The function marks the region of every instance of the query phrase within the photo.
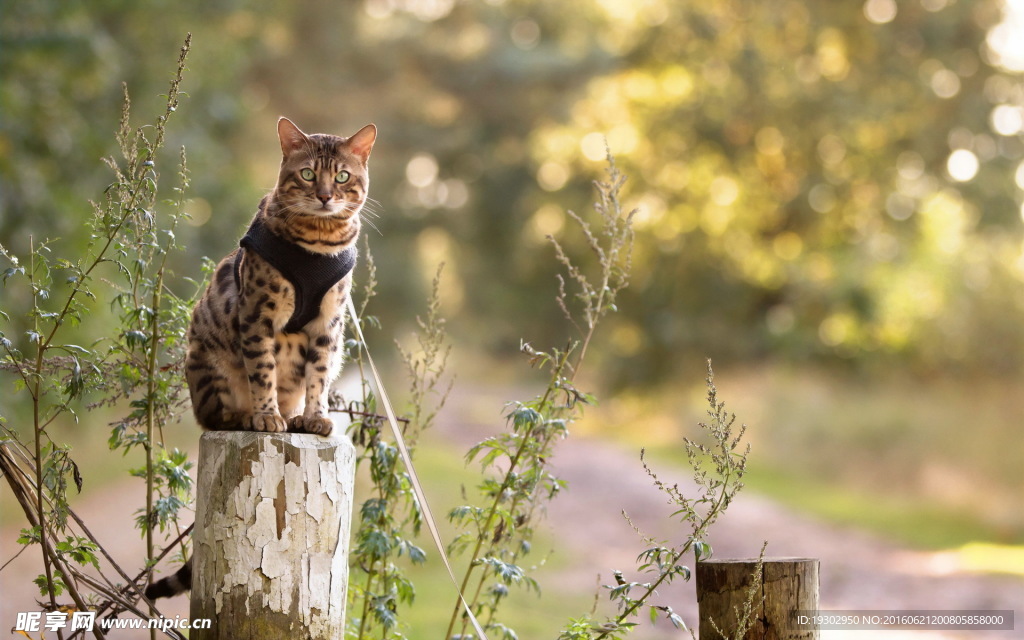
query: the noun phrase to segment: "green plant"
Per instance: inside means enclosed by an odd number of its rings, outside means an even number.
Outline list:
[[[360,639],[371,637],[403,638],[399,625],[399,606],[413,602],[415,595],[414,585],[405,575],[399,563],[403,555],[414,563],[424,562],[427,554],[411,540],[420,532],[422,516],[412,488],[410,476],[400,461],[397,445],[387,439],[382,431],[386,424],[376,412],[376,399],[362,375],[361,398],[348,403],[339,398],[335,403],[354,420],[348,430],[359,448],[358,465],[364,465],[368,472],[373,496],[365,500],[360,507],[350,561],[351,575],[346,637]],[[445,374],[450,350],[440,311],[441,264],[433,281],[425,316],[417,318],[416,347],[408,350],[397,344],[409,381],[409,409],[402,421],[403,434],[410,452],[414,453],[419,434],[430,427],[446,400],[452,384]],[[373,260],[367,246],[367,274],[360,317],[371,325],[375,320],[363,314],[376,284]],[[363,355],[353,338],[349,342],[350,352],[363,374]]]
[[[594,207],[602,225],[596,234],[581,216],[568,212],[578,225],[596,262],[596,275],[574,262],[559,241],[548,236],[568,277],[558,274],[559,292],[556,300],[564,315],[579,333],[579,341],[571,341],[566,347],[540,351],[523,342],[521,349],[532,366],[548,370],[547,385],[533,400],[508,402],[505,414],[507,431],[486,439],[469,450],[467,461],[477,460],[486,474],[478,489],[484,504],[465,504],[450,511],[449,519],[464,530],[448,545],[452,554],[465,553],[469,560],[460,585],[471,609],[486,627],[511,640],[517,637],[513,629],[498,620],[497,613],[511,586],[520,585],[537,590],[537,585],[521,565],[521,558],[531,551],[535,526],[542,511],[542,505],[554,498],[566,484],[552,473],[548,462],[557,443],[567,436],[570,426],[583,415],[583,408],[596,400],[576,387],[575,382],[599,323],[608,312],[615,311],[616,296],[628,283],[631,261],[633,212],[623,212],[619,196],[626,179],[608,153],[608,181],[595,183],[599,195]],[[445,638],[466,638],[468,619],[463,613],[460,625],[461,602],[455,602]],[[577,290],[571,298],[567,291],[567,277]],[[571,310],[578,305],[583,309],[575,313]]]
[[[709,422],[698,424],[708,439],[708,445],[686,438],[685,449],[699,494],[688,498],[678,486],[665,484],[647,463],[642,452],[641,459],[645,470],[656,486],[677,507],[673,515],[689,532],[683,540],[673,543],[656,541],[640,533],[647,546],[638,556],[636,572],[645,576],[642,580],[627,580],[622,572],[614,572],[615,584],[606,586],[611,601],[615,603],[617,613],[600,623],[588,616],[572,619],[559,640],[597,640],[602,638],[621,639],[635,626],[642,609],[647,608],[652,622],[662,616],[677,628],[687,628],[682,618],[668,605],[654,601],[658,588],[679,578],[689,581],[692,571],[682,562],[692,552],[695,561],[710,557],[713,551],[706,540],[708,530],[729,506],[736,495],[742,488],[750,446],[742,447],[745,425],[735,430],[735,415],[725,412],[725,402],[719,401],[711,361],[708,359],[706,380]]]
[[[4,424],[0,455],[4,476],[21,505],[30,525],[18,542],[42,546],[43,572],[36,581],[51,610],[58,610],[57,597],[67,593],[78,611],[130,611],[145,618],[157,613],[151,605],[147,614],[136,608],[140,583],[147,580],[158,557],[154,531],[177,526],[177,512],[189,502],[189,463],[184,453],[164,447],[161,426],[173,420],[185,401],[180,364],[190,303],[169,290],[167,256],[176,248],[174,231],[181,217],[188,174],[182,149],[174,198],[160,202],[157,166],[169,119],[179,107],[180,89],[191,41],[188,36],[181,50],[162,113],[153,124],[132,129],[127,87],[117,139],[122,158],[106,160],[115,177],[99,202],[92,203],[90,246],[78,260],[57,257],[53,242],[32,240],[26,260],[0,246],[0,254],[9,264],[3,274],[4,285],[12,294],[19,285],[27,290],[27,309],[1,311],[0,347],[4,354],[0,368],[14,374],[16,391],[27,395],[32,414],[28,425],[15,430]],[[109,445],[127,454],[137,446],[144,450],[144,463],[132,474],[144,479],[146,505],[135,522],[147,540],[146,568],[133,579],[110,557],[69,505],[68,488],[72,482],[80,491],[84,480],[70,448],[51,439],[50,428],[59,423],[78,420],[81,407],[91,410],[100,407],[129,413],[114,423]],[[89,333],[108,333],[109,326],[97,305],[107,297],[118,321],[115,333],[82,346]],[[85,565],[95,569],[99,579],[80,571]],[[91,631],[99,638],[104,633],[96,626]]]

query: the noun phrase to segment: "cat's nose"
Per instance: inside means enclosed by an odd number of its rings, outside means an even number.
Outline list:
[[[322,203],[322,204],[326,205],[330,201],[332,196],[329,194],[318,194],[317,197]]]

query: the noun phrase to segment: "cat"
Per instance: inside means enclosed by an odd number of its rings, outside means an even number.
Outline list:
[[[306,135],[287,118],[280,118],[277,127],[283,155],[277,186],[263,199],[241,246],[218,264],[212,282],[193,312],[185,366],[195,417],[202,428],[214,430],[294,431],[329,435],[333,425],[326,415],[329,386],[340,371],[346,298],[350,293],[356,241],[360,230],[360,211],[365,204],[369,182],[366,164],[376,136],[376,128],[369,124],[348,139],[325,134]]]
[[[351,290],[361,212],[366,202],[369,184],[367,162],[376,138],[376,127],[370,123],[348,138],[324,134],[305,134],[289,119],[281,117],[277,129],[283,156],[277,185],[262,201],[239,248],[223,259],[214,270],[212,281],[193,311],[188,337],[185,371],[196,421],[206,430],[286,431],[330,435],[333,425],[328,416],[328,392],[342,365],[345,304]],[[150,585],[145,594],[151,598],[173,596],[191,587],[191,560],[175,574]]]

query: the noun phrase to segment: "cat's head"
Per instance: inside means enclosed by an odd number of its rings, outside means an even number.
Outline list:
[[[357,214],[365,203],[369,184],[367,162],[376,137],[376,127],[370,123],[348,138],[325,134],[306,134],[287,118],[281,117],[278,122],[278,130],[283,156],[277,188],[277,197],[283,214],[302,214],[316,216],[336,216],[345,220]]]

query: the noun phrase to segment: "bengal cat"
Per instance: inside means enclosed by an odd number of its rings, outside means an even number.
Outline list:
[[[366,201],[369,183],[367,162],[376,137],[376,128],[369,124],[348,138],[325,134],[306,134],[285,117],[278,120],[278,132],[283,156],[277,185],[262,201],[239,247],[225,258],[215,268],[213,279],[194,311],[188,333],[186,377],[197,422],[207,430],[287,431],[329,435],[333,427],[327,413],[329,387],[341,370],[345,303],[350,291],[362,210]],[[151,599],[173,596],[191,588],[191,560],[175,574],[149,585],[145,595]]]
[[[333,427],[326,413],[329,387],[341,369],[345,303],[350,291],[360,225],[360,212],[366,201],[369,179],[366,164],[376,136],[376,127],[368,125],[349,138],[323,134],[306,135],[287,118],[279,119],[278,130],[283,156],[277,186],[264,198],[240,246],[217,265],[212,282],[193,312],[186,363],[186,374],[196,419],[203,428],[214,430],[292,431],[328,435]]]

